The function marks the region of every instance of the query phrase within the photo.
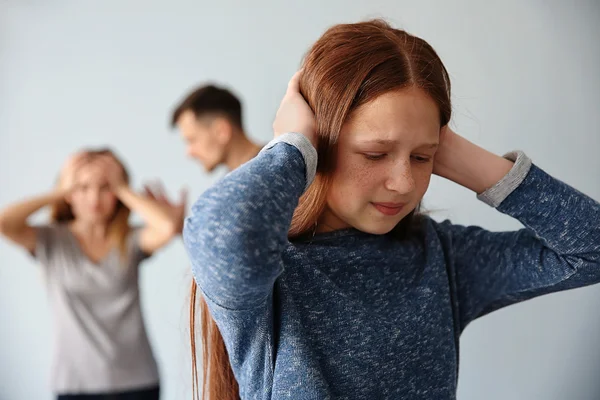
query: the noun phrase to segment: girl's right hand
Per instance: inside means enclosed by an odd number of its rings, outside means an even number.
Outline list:
[[[273,124],[274,136],[277,137],[282,134],[291,132],[300,133],[308,138],[315,148],[317,148],[316,121],[314,113],[300,92],[299,85],[302,69],[293,76],[288,85],[287,91],[281,102]]]
[[[65,192],[65,194],[70,193],[75,187],[76,181],[75,177],[78,170],[85,164],[91,160],[88,153],[84,151],[76,153],[68,158],[66,162],[61,171],[60,184],[59,186],[61,191]]]

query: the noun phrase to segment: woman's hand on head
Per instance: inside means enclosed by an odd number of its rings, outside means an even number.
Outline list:
[[[299,133],[307,137],[316,149],[317,145],[316,122],[314,113],[300,92],[299,85],[302,69],[293,76],[288,85],[286,93],[281,102],[273,124],[274,136],[277,137],[282,134],[292,132]]]
[[[63,167],[61,171],[61,174],[59,186],[60,190],[67,194],[73,191],[76,185],[76,174],[80,169],[83,165],[87,164],[90,160],[90,156],[88,152],[83,151],[74,154],[68,158]]]

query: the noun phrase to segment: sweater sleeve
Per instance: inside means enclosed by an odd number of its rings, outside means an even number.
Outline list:
[[[517,219],[524,225],[523,229],[512,232],[491,232],[475,226],[468,227],[450,224],[447,220],[437,226],[446,244],[450,278],[455,290],[461,329],[474,319],[505,306],[548,293],[589,285],[600,282],[600,204],[568,185],[552,177],[536,166],[521,152],[506,155],[516,163],[509,173],[493,187],[479,195],[479,199],[501,212]]]
[[[281,254],[288,242],[287,236],[293,213],[304,190],[313,180],[316,169],[317,153],[308,139],[298,133],[289,133],[281,136],[270,143],[252,160],[227,175],[214,186],[206,191],[195,203],[190,216],[186,219],[183,234],[184,243],[192,264],[192,272],[198,285],[208,299],[222,307],[241,310],[256,307],[265,301],[271,293],[275,281],[283,269]]]

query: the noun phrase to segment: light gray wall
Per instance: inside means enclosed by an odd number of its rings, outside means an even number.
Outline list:
[[[209,80],[230,85],[245,101],[245,123],[252,137],[261,142],[270,140],[272,119],[287,82],[311,43],[330,25],[379,16],[428,40],[438,50],[453,78],[456,129],[465,136],[499,154],[517,148],[525,150],[542,168],[600,200],[600,112],[600,45],[600,4],[596,1],[405,1],[401,0],[321,1],[150,1],[0,0],[0,206],[50,188],[65,157],[82,146],[110,144],[126,159],[137,187],[145,179],[161,178],[172,192],[187,184],[194,199],[224,172],[206,176],[194,163],[184,158],[184,146],[167,127],[169,112],[176,101],[195,84]],[[473,323],[463,335],[459,400],[496,399],[600,399],[600,317],[598,313],[600,286],[549,296],[505,309]],[[52,399],[48,384],[52,346],[52,326],[41,272],[28,255],[0,240],[0,400]],[[190,399],[189,356],[187,337],[188,260],[178,240],[143,266],[141,287],[147,324],[161,368],[164,399]],[[452,217],[456,222],[481,225],[495,230],[519,227],[515,222],[476,202],[472,193],[436,178],[426,199],[436,218]]]

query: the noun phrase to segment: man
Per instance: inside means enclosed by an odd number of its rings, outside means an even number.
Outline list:
[[[206,171],[210,172],[220,165],[225,165],[229,170],[233,170],[258,154],[261,147],[250,140],[244,130],[242,122],[242,108],[239,99],[228,90],[212,85],[207,85],[198,88],[191,92],[174,110],[171,121],[172,126],[177,128],[187,144],[187,154],[200,162]]]
[[[207,172],[211,172],[220,165],[224,165],[231,171],[257,155],[261,147],[250,140],[243,129],[242,118],[242,109],[240,100],[228,90],[211,85],[206,85],[198,88],[191,92],[175,109],[172,115],[171,122],[172,127],[177,127],[187,144],[187,154],[201,163]],[[164,188],[158,182],[153,185],[145,185],[145,191],[147,196],[161,204],[171,215],[173,219],[177,222],[178,232],[181,233],[186,207],[187,194],[184,190],[181,195],[181,200],[177,203],[173,202],[166,196]]]

